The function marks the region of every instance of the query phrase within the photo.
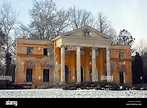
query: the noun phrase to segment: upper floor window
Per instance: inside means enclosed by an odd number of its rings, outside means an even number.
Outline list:
[[[27,54],[33,54],[34,52],[34,51],[33,47],[27,47]]]
[[[44,48],[44,55],[49,55],[49,48]]]
[[[70,54],[70,50],[66,50],[65,53],[65,54],[69,55],[67,54]]]
[[[85,51],[83,51],[81,50],[80,54],[83,55],[85,55]]]
[[[125,58],[124,53],[125,52],[119,52],[119,59],[124,59]]]

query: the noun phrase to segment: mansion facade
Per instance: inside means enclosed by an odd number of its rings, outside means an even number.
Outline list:
[[[25,85],[30,84],[39,88],[42,88],[60,84],[78,83],[85,82],[105,81],[117,83],[125,83],[131,85],[132,83],[132,72],[131,68],[132,64],[131,55],[131,50],[130,46],[111,45],[111,39],[90,26],[86,26],[81,28],[80,28],[60,35],[50,41],[46,40],[23,39],[17,38],[16,41],[16,65],[15,80],[16,84],[23,84]]]

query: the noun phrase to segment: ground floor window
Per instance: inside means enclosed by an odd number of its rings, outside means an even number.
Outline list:
[[[84,70],[81,66],[81,82],[85,81],[84,80]]]
[[[65,65],[65,83],[67,83],[68,85],[69,81],[69,69],[67,65]]]
[[[27,68],[26,71],[26,82],[32,82],[32,77],[33,69]]]
[[[49,69],[43,69],[43,82],[49,82]]]
[[[120,72],[120,83],[123,84],[124,82],[124,72]]]

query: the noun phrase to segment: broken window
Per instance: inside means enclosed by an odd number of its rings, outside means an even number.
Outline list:
[[[49,82],[49,69],[43,69],[43,82]]]
[[[33,47],[27,47],[27,54],[33,54],[34,52],[34,51]]]
[[[27,70],[26,68],[26,82],[32,82],[32,75],[33,69],[28,68]]]

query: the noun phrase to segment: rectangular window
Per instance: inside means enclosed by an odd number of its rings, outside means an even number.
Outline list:
[[[34,51],[33,47],[27,47],[27,54],[33,54],[34,52]]]
[[[43,69],[43,82],[49,82],[49,69]]]
[[[49,48],[44,48],[44,55],[49,55]]]
[[[32,75],[33,69],[28,69],[30,68],[26,69],[26,82],[32,82]]]
[[[83,55],[85,55],[85,51],[83,51],[81,50],[80,54]]]
[[[119,52],[119,59],[124,59],[125,57],[124,56],[124,52]]]
[[[66,50],[65,53],[67,55],[71,54],[70,53],[70,50]]]

